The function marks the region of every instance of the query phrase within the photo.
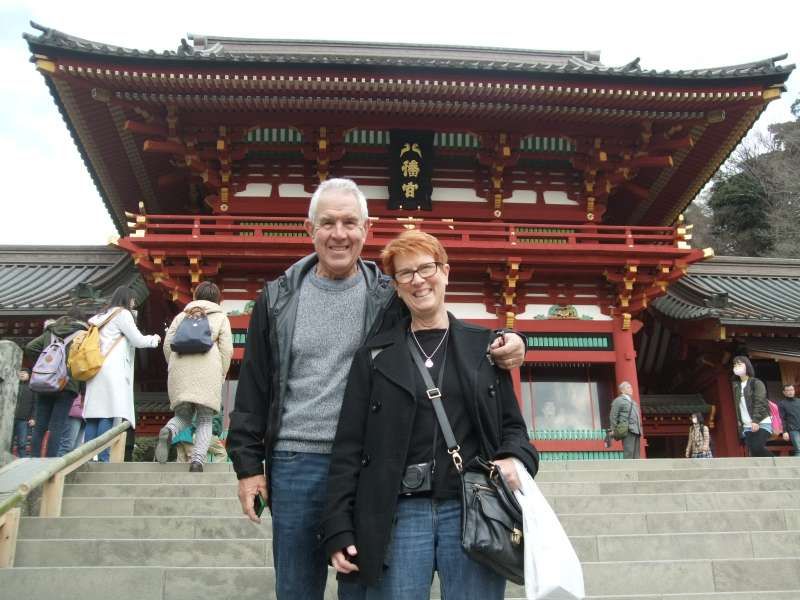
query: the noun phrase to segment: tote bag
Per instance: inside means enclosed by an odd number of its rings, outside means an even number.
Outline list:
[[[514,492],[523,512],[523,520],[525,547],[525,582],[526,596],[528,600],[581,600],[585,598],[585,591],[581,564],[567,535],[549,504],[530,475],[518,459],[514,459],[522,489]]]

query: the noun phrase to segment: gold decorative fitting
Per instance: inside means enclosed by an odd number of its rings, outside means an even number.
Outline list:
[[[56,69],[56,65],[55,62],[48,60],[40,59],[36,61],[36,68],[41,71],[49,73],[55,73]]]
[[[726,338],[726,327],[724,326],[720,326],[719,331],[719,339],[721,340],[725,340]]]
[[[589,221],[593,221],[595,217],[593,213],[587,213],[586,215],[586,219]]]
[[[715,256],[715,253],[713,248],[709,247],[704,249],[703,250],[703,254],[704,258],[710,258]]]
[[[631,321],[631,314],[626,312],[621,316],[623,316],[622,329],[624,330],[628,330],[630,329]]]
[[[500,210],[495,210],[493,214],[495,218],[500,218],[502,215],[502,211]]]
[[[706,121],[710,124],[714,124],[723,122],[726,118],[726,112],[723,110],[715,110],[709,111],[706,115]]]
[[[684,249],[686,250],[691,249],[691,246],[683,240],[679,240],[677,243],[677,248],[680,249]]]
[[[221,205],[220,203],[219,210],[222,212],[227,212],[229,208],[228,204],[224,203],[222,203]]]
[[[765,89],[762,93],[762,97],[765,101],[769,102],[778,98],[781,96],[781,92],[779,88],[772,87],[774,88]]]
[[[111,93],[107,90],[99,88],[92,88],[91,93],[92,98],[97,101],[101,102],[106,103],[110,102],[111,98]]]

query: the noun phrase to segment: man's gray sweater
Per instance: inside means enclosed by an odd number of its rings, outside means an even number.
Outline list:
[[[275,450],[320,453],[331,453],[348,375],[354,354],[362,342],[363,337],[366,285],[362,273],[344,280],[332,280],[318,277],[313,268],[302,282],[292,345],[288,381],[283,413]]]

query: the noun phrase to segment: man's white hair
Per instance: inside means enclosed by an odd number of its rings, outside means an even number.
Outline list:
[[[624,389],[622,388],[627,386],[632,388],[632,386],[630,382],[626,381],[622,381],[619,385],[618,388],[620,392]]]
[[[331,192],[337,192],[350,193],[357,200],[362,218],[362,222],[366,222],[369,216],[366,197],[356,184],[352,180],[344,178],[333,178],[325,181],[320,184],[312,196],[309,207],[308,218],[312,224],[316,224],[317,210],[318,204],[322,196]]]

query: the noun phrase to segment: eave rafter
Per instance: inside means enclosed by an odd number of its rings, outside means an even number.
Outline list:
[[[123,89],[148,89],[162,94],[181,93],[236,93],[246,95],[261,92],[294,95],[366,95],[373,96],[390,95],[432,98],[467,98],[498,99],[504,101],[565,101],[595,98],[606,104],[617,103],[622,106],[649,104],[660,106],[669,104],[700,107],[725,102],[739,102],[760,98],[762,89],[759,85],[745,81],[732,84],[720,82],[713,86],[699,89],[690,81],[656,85],[643,82],[570,82],[567,75],[564,82],[519,80],[511,76],[499,77],[484,73],[474,78],[464,75],[448,77],[442,73],[421,78],[386,74],[365,76],[342,73],[303,73],[301,69],[262,67],[258,73],[252,69],[240,70],[230,66],[205,69],[197,66],[173,67],[158,65],[124,67],[69,57],[49,58],[42,56],[35,62],[41,71]]]

